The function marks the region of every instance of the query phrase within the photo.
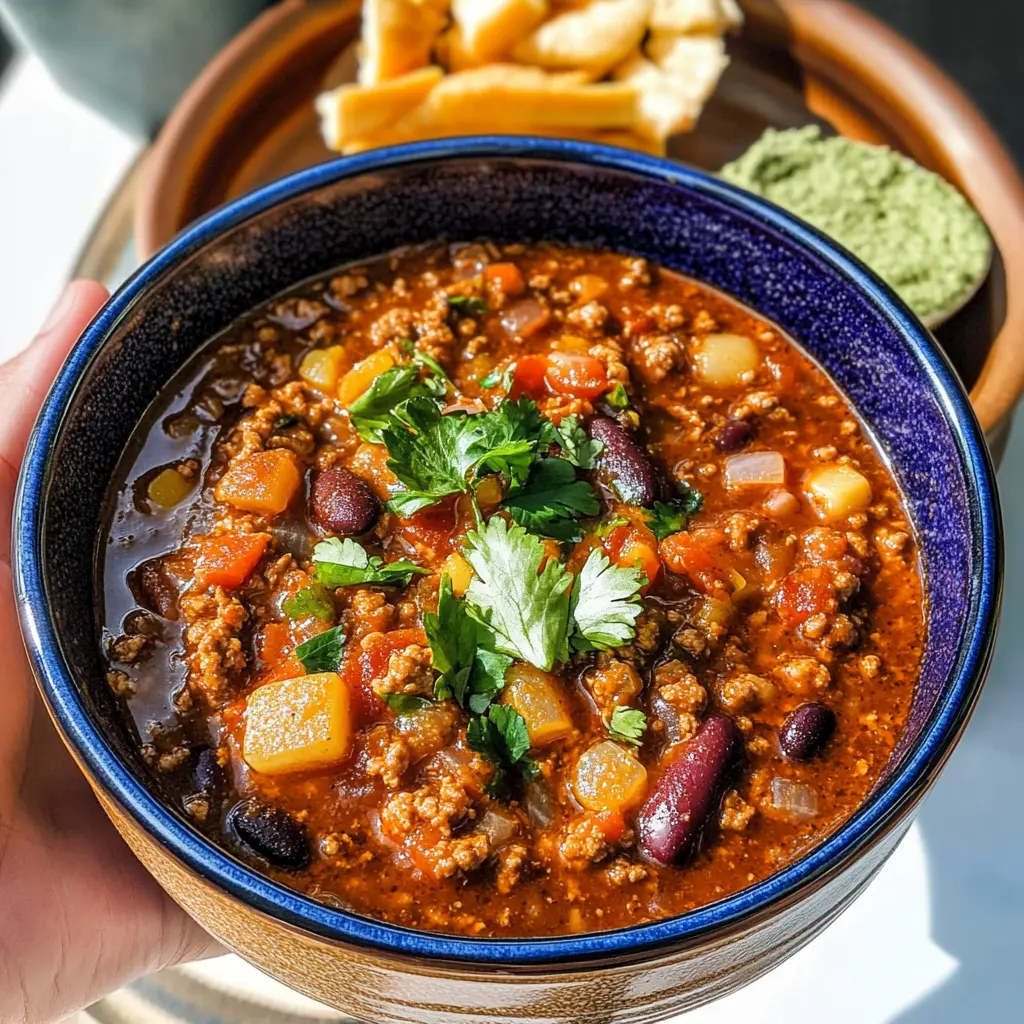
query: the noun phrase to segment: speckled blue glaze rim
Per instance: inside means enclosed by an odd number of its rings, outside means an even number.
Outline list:
[[[144,266],[107,303],[74,349],[46,399],[29,444],[19,484],[15,513],[14,572],[23,632],[45,698],[58,725],[96,780],[147,832],[203,878],[254,909],[324,938],[419,958],[509,969],[631,962],[691,943],[712,931],[738,926],[843,867],[895,825],[920,797],[944,763],[973,709],[992,654],[1002,582],[1002,536],[993,469],[987,446],[968,399],[945,355],[904,305],[872,272],[821,234],[772,205],[701,172],[667,161],[600,145],[520,137],[481,137],[418,143],[335,160],[292,175],[238,199],[189,227]],[[61,653],[42,578],[42,526],[50,457],[77,384],[122,315],[163,274],[223,232],[304,193],[358,175],[420,163],[493,157],[561,161],[644,176],[685,188],[738,210],[840,272],[880,311],[911,346],[924,379],[939,398],[967,479],[974,564],[981,568],[971,582],[965,631],[951,684],[906,759],[843,827],[798,861],[764,881],[723,900],[674,918],[618,930],[540,939],[467,939],[393,926],[325,906],[268,879],[202,837],[155,798],[124,765],[86,711]]]

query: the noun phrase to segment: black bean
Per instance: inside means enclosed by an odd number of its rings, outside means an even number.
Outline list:
[[[302,869],[308,865],[310,856],[308,839],[304,828],[286,813],[255,798],[250,798],[234,806],[228,814],[226,824],[243,843],[273,865],[281,868]]]
[[[737,452],[749,444],[753,437],[753,430],[746,421],[737,419],[729,419],[711,435],[711,439],[716,449],[724,453],[730,453]]]
[[[221,791],[224,781],[224,770],[219,762],[215,751],[207,747],[200,750],[195,765],[194,774],[198,791],[214,797]]]
[[[610,486],[622,501],[628,504],[640,506],[649,506],[657,499],[659,491],[656,471],[649,455],[618,423],[608,417],[594,416],[587,421],[586,430],[589,438],[602,442],[604,447],[597,459],[597,475],[600,480]]]
[[[705,719],[697,733],[683,745],[681,751],[667,767],[640,812],[637,823],[641,849],[651,860],[663,865],[685,861],[698,850],[704,829],[716,810],[727,783],[742,763],[743,747],[741,734],[731,718],[712,713]]]
[[[809,760],[821,751],[832,735],[836,726],[836,716],[830,708],[818,702],[809,702],[795,709],[785,720],[778,733],[779,748],[786,757],[793,760]]]
[[[367,482],[347,468],[338,467],[320,471],[313,480],[310,497],[310,514],[313,521],[324,530],[343,537],[356,536],[365,533],[375,525],[380,513],[380,502]]]

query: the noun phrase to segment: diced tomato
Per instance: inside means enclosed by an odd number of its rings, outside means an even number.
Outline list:
[[[592,356],[580,353],[555,350],[549,354],[545,378],[551,390],[559,394],[585,399],[595,398],[607,390],[609,386],[605,369],[602,363]]]
[[[430,851],[436,848],[442,838],[440,831],[436,827],[429,825],[423,825],[408,834],[402,844],[403,848],[416,868],[425,875],[435,878],[436,862],[430,855]]]
[[[546,374],[548,367],[548,358],[542,355],[524,355],[517,360],[510,396],[515,401],[522,393],[535,400],[542,397],[547,391]]]
[[[221,721],[225,729],[230,732],[234,731],[243,717],[247,707],[247,700],[244,696],[236,699],[227,705],[221,710],[220,715]]]
[[[372,689],[372,682],[385,673],[391,655],[411,645],[427,645],[426,635],[420,628],[407,628],[374,635],[368,638],[365,646],[350,642],[347,646],[348,653],[342,668],[342,676],[351,688],[357,717],[364,724],[378,719],[383,711],[383,704]]]
[[[508,296],[517,296],[524,292],[526,286],[521,271],[514,263],[505,262],[492,264],[485,269],[484,274],[486,281]]]
[[[632,310],[624,315],[623,324],[623,333],[629,338],[634,338],[642,334],[652,331],[656,325],[652,317],[646,313]]]
[[[459,520],[457,496],[453,495],[417,512],[409,518],[400,521],[400,527],[406,538],[418,545],[431,549],[436,557],[443,558],[452,551]]]
[[[626,830],[626,822],[621,812],[614,810],[599,812],[595,817],[596,823],[610,843],[615,843],[621,839]]]
[[[672,572],[687,576],[696,587],[703,592],[710,595],[725,588],[726,573],[717,563],[713,556],[698,543],[693,534],[683,531],[671,535],[663,540],[660,545],[660,553],[662,561]]]
[[[780,363],[768,358],[767,365],[769,370],[774,378],[780,386],[780,390],[784,393],[792,390],[798,379],[798,374],[796,368],[790,363]]]
[[[263,665],[258,677],[259,684],[299,677],[305,673],[304,667],[294,652],[296,644],[288,624],[283,622],[270,622],[265,625],[257,636],[256,641],[257,652]]]
[[[618,566],[639,567],[646,574],[648,581],[645,591],[655,582],[661,571],[662,565],[656,537],[647,527],[637,522],[613,528],[605,539],[604,546],[612,562]]]
[[[197,585],[201,588],[209,586],[220,586],[231,590],[241,586],[253,572],[270,540],[270,535],[263,533],[246,534],[227,534],[197,538],[199,545],[199,555],[196,566],[195,577]]]
[[[813,566],[793,571],[783,578],[776,592],[775,605],[781,619],[790,628],[798,626],[813,615],[833,610],[835,605],[834,582],[832,571],[823,566]]]

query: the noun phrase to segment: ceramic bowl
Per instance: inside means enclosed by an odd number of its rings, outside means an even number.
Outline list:
[[[26,455],[16,511],[16,582],[27,646],[52,716],[107,811],[137,855],[176,900],[227,946],[301,992],[367,1020],[539,1024],[656,1020],[706,1002],[758,977],[810,940],[856,897],[891,853],[967,722],[989,663],[1000,595],[1001,537],[991,464],[979,426],[949,364],[920,325],[878,280],[816,233],[763,202],[675,164],[598,146],[527,139],[494,138],[417,144],[316,166],[242,198],[189,229],[145,266],[112,298],[78,343],[47,399]],[[277,885],[205,840],[163,796],[137,753],[135,738],[103,680],[93,609],[99,604],[94,561],[108,483],[134,425],[169,378],[196,348],[251,308],[301,280],[403,244],[476,237],[590,244],[643,255],[723,290],[785,328],[828,371],[850,398],[901,482],[918,537],[927,591],[927,651],[908,727],[883,779],[861,810],[812,852],[762,883],[687,915],[624,930],[533,940],[480,940],[411,931],[336,910]]]

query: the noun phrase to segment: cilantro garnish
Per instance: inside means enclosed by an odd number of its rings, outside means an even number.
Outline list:
[[[400,421],[393,416],[381,433],[381,439],[389,451],[388,466],[408,489],[392,498],[388,505],[395,514],[406,517],[450,494],[468,490],[466,475],[480,457],[469,452],[481,434],[475,422],[479,418],[456,413],[442,415],[436,404],[428,398],[417,397],[410,400],[403,407]]]
[[[448,308],[456,311],[458,315],[467,317],[478,318],[488,312],[488,306],[482,299],[473,296],[451,295],[447,297]]]
[[[329,593],[322,583],[315,581],[308,586],[300,590],[292,597],[283,602],[282,609],[290,618],[298,619],[310,616],[314,616],[324,621],[331,621],[334,617],[334,606]]]
[[[479,380],[480,387],[484,389],[492,389],[502,382],[503,373],[495,368]]]
[[[534,464],[525,485],[512,488],[502,503],[517,524],[534,533],[564,541],[575,541],[583,538],[577,517],[598,515],[600,506],[592,486],[587,482],[575,479],[575,469],[567,460],[558,458],[545,458]]]
[[[407,715],[430,706],[432,702],[425,698],[411,694],[391,693],[383,696],[384,703],[398,715]]]
[[[542,416],[535,402],[524,395],[515,401],[505,400],[496,409],[473,418],[480,434],[468,453],[478,459],[478,468],[507,475],[513,483],[520,484],[525,481],[540,446],[549,444],[553,438],[552,424]]]
[[[446,574],[441,581],[436,614],[428,613],[423,616],[423,625],[433,653],[433,666],[440,674],[435,682],[435,696],[440,700],[454,698],[462,708],[481,715],[503,687],[505,674],[512,661],[511,657],[493,650],[493,633],[471,615],[466,604],[454,596],[450,579]]]
[[[359,584],[372,584],[402,586],[407,585],[414,574],[425,574],[429,571],[403,559],[387,564],[378,556],[368,556],[363,547],[351,539],[330,538],[317,544],[313,552],[313,560],[318,581],[326,587],[334,588]]]
[[[685,528],[689,519],[702,507],[703,499],[701,492],[687,487],[682,496],[666,503],[655,501],[651,510],[645,513],[646,522],[659,541],[674,533],[679,532]]]
[[[285,430],[301,422],[301,418],[295,414],[285,414],[276,419],[273,425],[273,430],[278,431]]]
[[[413,362],[405,366],[395,367],[379,375],[365,392],[353,402],[349,410],[351,421],[362,441],[380,442],[381,433],[390,421],[390,413],[405,402],[415,397],[431,398],[445,396],[447,377],[436,375],[437,371],[421,380],[419,366]]]
[[[336,626],[295,647],[295,653],[307,674],[336,671],[340,662],[341,654],[346,637],[340,626]]]
[[[577,577],[572,596],[573,633],[570,639],[573,649],[580,651],[602,650],[622,646],[634,636],[634,623],[641,610],[638,592],[647,581],[643,573],[636,569],[611,565],[608,558],[600,548],[594,548]]]
[[[611,406],[615,408],[626,408],[630,405],[630,400],[623,384],[619,383],[604,395],[604,400]]]
[[[495,777],[484,790],[494,798],[503,795],[507,788],[509,770],[517,770],[523,779],[530,780],[536,776],[539,769],[534,760],[528,756],[530,739],[525,720],[517,710],[508,705],[490,705],[486,714],[471,719],[467,727],[466,737],[468,746],[497,766]]]
[[[646,715],[641,710],[619,706],[614,709],[608,725],[608,730],[611,737],[616,740],[638,746],[642,744],[647,725]]]
[[[544,670],[550,670],[554,662],[568,658],[568,617],[572,577],[556,559],[548,559],[542,571],[541,565],[546,553],[542,541],[518,526],[509,527],[501,516],[493,516],[483,529],[467,534],[465,556],[476,573],[466,593],[467,599],[494,632],[496,650],[526,661]]]
[[[589,439],[577,415],[573,414],[563,418],[555,430],[556,435],[553,440],[562,450],[565,459],[575,466],[585,469],[594,469],[596,458],[604,448],[602,441]]]
[[[594,527],[592,531],[596,537],[603,539],[609,536],[612,531],[620,526],[629,525],[630,520],[622,516],[613,516],[603,520]]]

